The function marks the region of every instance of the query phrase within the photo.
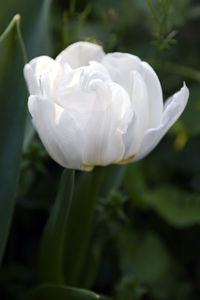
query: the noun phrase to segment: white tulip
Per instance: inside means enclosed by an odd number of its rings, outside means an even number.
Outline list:
[[[55,60],[47,56],[41,56],[34,59],[24,66],[24,74],[30,93],[28,105],[35,127],[46,149],[55,161],[64,167],[85,170],[90,170],[96,165],[118,164],[140,160],[150,152],[155,147],[184,110],[189,96],[189,91],[185,84],[182,88],[163,104],[162,89],[157,75],[148,63],[142,61],[134,55],[123,53],[113,53],[105,54],[101,46],[86,42],[78,42],[69,46],[57,56]]]

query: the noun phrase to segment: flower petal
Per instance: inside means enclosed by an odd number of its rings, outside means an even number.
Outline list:
[[[102,60],[102,64],[106,67],[109,72],[111,76],[112,80],[120,85],[127,91],[129,95],[131,95],[132,85],[132,80],[131,75],[132,71],[137,70],[138,72],[141,68],[141,60],[136,56],[126,53],[114,52],[116,53],[110,53],[104,56]]]
[[[169,129],[182,113],[187,103],[187,102],[189,95],[189,91],[186,85],[184,84],[182,88],[166,101],[163,114],[162,121],[159,127],[155,128],[151,128],[147,130],[145,134],[139,151],[132,161],[137,161],[141,159],[154,149]]]
[[[140,72],[146,84],[149,101],[149,128],[153,127],[157,127],[160,123],[162,118],[163,108],[163,101],[162,90],[160,82],[155,72],[151,66],[147,63],[146,62],[142,62],[142,67]]]
[[[92,114],[92,109],[97,110],[104,110],[106,106],[110,105],[110,101],[99,101],[96,96],[95,91],[95,86],[98,82],[102,83],[110,79],[109,75],[107,71],[104,66],[97,62],[92,61],[88,66],[83,67],[69,71],[64,74],[66,75],[62,77],[58,85],[57,94],[57,103],[63,107],[67,109],[76,109],[79,111],[87,111],[89,110]]]
[[[130,101],[128,96],[124,89],[112,81],[101,82],[103,81],[95,81],[91,88],[93,88],[94,103],[98,101],[102,103],[101,109],[99,109],[94,105],[84,111],[78,110],[78,109],[69,111],[79,123],[79,127],[83,129],[85,143],[83,160],[84,164],[92,166],[95,165],[106,165],[122,159],[125,150],[122,136],[127,130],[128,124],[132,118],[132,111]]]
[[[102,47],[96,44],[91,43],[87,42],[77,42],[69,46],[64,50],[56,57],[56,61],[59,63],[64,66],[66,63],[70,65],[73,69],[88,65],[89,61],[95,60],[96,61],[100,61],[103,57],[105,55],[103,50]]]
[[[138,57],[130,54],[125,53],[121,53],[115,52],[117,53],[110,53],[104,56],[102,63],[108,70],[110,72],[112,80],[124,87],[130,96],[132,92],[132,84],[131,73],[134,71],[138,71],[143,78],[147,87],[147,91],[149,99],[149,109],[150,113],[149,122],[149,128],[158,126],[161,121],[163,109],[163,104],[162,89],[158,78],[155,72],[149,64],[141,61]]]
[[[144,81],[141,75],[137,71],[133,71],[135,72],[132,72],[132,95],[131,99],[132,103],[132,108],[134,113],[134,117],[128,128],[128,130],[126,134],[124,134],[123,138],[126,150],[123,159],[126,159],[134,155],[138,151],[145,132],[148,128],[149,113],[148,96],[146,86]]]
[[[29,110],[33,118],[33,122],[42,141],[49,154],[50,154],[55,161],[64,167],[69,168],[82,169],[82,150],[84,146],[83,136],[82,131],[78,128],[76,123],[74,119],[65,111],[59,106],[50,101],[46,99],[41,98],[37,96],[30,96],[28,103]]]
[[[24,70],[24,76],[26,80],[30,94],[35,95],[42,95],[43,92],[41,88],[41,78],[44,74],[49,72],[54,75],[53,78],[60,70],[60,66],[51,58],[47,56],[41,56],[32,60],[27,64],[25,65]],[[52,84],[52,79],[51,82]]]

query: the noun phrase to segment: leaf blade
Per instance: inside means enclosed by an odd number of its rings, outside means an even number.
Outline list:
[[[46,299],[51,300],[59,299],[57,300],[66,300],[64,299],[71,300],[78,300],[76,299],[85,300],[91,300],[100,299],[98,295],[90,291],[85,290],[81,289],[73,288],[60,285],[44,285],[33,289],[29,292],[22,298],[25,300],[36,300],[34,299],[41,300],[39,299],[44,300]]]
[[[15,204],[15,195],[17,186],[22,148],[25,124],[26,106],[26,101],[25,86],[22,94],[19,86],[24,85],[22,70],[23,63],[22,60],[21,50],[19,46],[19,40],[22,41],[19,35],[20,29],[19,24],[20,20],[20,16],[16,15],[12,20],[0,38],[0,64],[1,68],[0,81],[0,135],[1,142],[0,153],[0,176],[1,180],[0,195],[0,218],[1,222],[0,231],[0,263],[5,249],[10,227]],[[13,88],[15,90],[15,94],[13,94]],[[19,73],[19,76],[14,75]]]
[[[40,250],[39,259],[39,274],[41,282],[64,283],[63,274],[63,261],[64,241],[64,237],[66,229],[68,218],[70,208],[73,195],[74,183],[74,171],[65,169],[63,172],[57,197],[46,225],[43,233]]]

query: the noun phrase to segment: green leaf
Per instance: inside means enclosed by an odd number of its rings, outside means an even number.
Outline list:
[[[147,289],[142,285],[137,283],[134,277],[135,276],[126,275],[122,277],[120,281],[117,285],[116,290],[116,299],[119,300],[125,300],[123,299],[130,300],[141,300],[143,296],[147,293]]]
[[[120,269],[122,274],[121,281],[117,285],[117,299],[121,300],[122,299],[141,299],[140,294],[144,292],[146,294],[152,299],[171,299],[171,295],[174,295],[174,290],[177,285],[178,280],[180,280],[180,274],[184,277],[184,270],[180,267],[179,262],[174,259],[164,242],[159,235],[152,231],[146,231],[142,230],[141,232],[137,231],[130,226],[119,226],[117,233],[117,241],[118,253]]]
[[[44,54],[49,55],[51,51],[51,44],[49,36],[49,19],[50,11],[52,0],[48,0],[40,1],[42,0],[29,1],[27,10],[27,0],[19,0],[15,1],[11,0],[7,0],[5,3],[1,1],[0,6],[0,28],[4,28],[7,24],[7,20],[17,13],[19,13],[22,17],[22,30],[24,39],[27,46],[29,59],[34,57],[40,55]]]
[[[97,237],[95,241],[93,240],[88,250],[87,256],[85,260],[85,261],[80,278],[79,285],[83,288],[90,289],[94,284],[97,277],[101,261],[102,253],[104,249],[105,245],[105,241],[98,237]]]
[[[184,227],[200,223],[200,197],[199,193],[183,190],[173,185],[160,185],[153,189],[148,187],[146,183],[145,173],[145,169],[143,170],[139,164],[136,166],[130,166],[127,171],[124,183],[133,204],[148,210],[152,209],[168,223],[176,227]],[[187,166],[187,172],[191,171],[190,171],[191,165],[189,161]],[[198,174],[197,170],[194,171],[197,173]],[[198,169],[198,163],[197,166]]]
[[[194,193],[185,191],[173,186],[163,186],[151,192],[145,196],[147,203],[152,206],[153,209],[169,223],[177,227],[185,227],[191,225],[200,223],[200,197],[199,193]]]
[[[26,109],[26,99],[25,86],[23,78],[23,64],[22,55],[25,56],[24,48],[22,38],[20,32],[20,16],[16,15],[0,38],[0,108],[0,138],[1,142],[0,153],[0,176],[1,180],[0,195],[0,259],[1,261],[7,241],[15,203],[15,195],[17,186],[19,171],[20,161],[22,150],[25,123]]]
[[[43,55],[52,55],[52,44],[50,36],[49,27],[50,12],[52,0],[46,0],[44,1],[34,1],[40,7],[37,9],[37,13],[33,18],[31,27],[29,24],[29,31],[26,36],[27,44],[27,50],[28,54],[31,59],[36,56]],[[30,115],[29,113],[27,114],[25,135],[23,149],[25,153],[33,137],[35,132]]]
[[[25,42],[27,49],[28,55],[28,59],[32,59],[36,56],[43,55],[51,55],[52,51],[51,47],[52,45],[49,32],[49,27],[50,11],[52,0],[45,0],[43,1],[39,0],[29,1],[27,10],[27,0],[16,0],[18,1],[9,0],[5,1],[0,1],[0,29],[6,28],[7,22],[14,14],[19,13],[22,17],[22,31]],[[23,151],[26,152],[29,145],[34,135],[35,131],[29,113],[27,113],[26,120],[25,134],[23,147]]]
[[[50,21],[49,23],[50,17],[50,12],[52,1],[53,0],[47,0],[43,1],[37,1],[39,6],[38,12],[33,20],[33,24],[34,25],[30,26],[29,33],[27,37],[27,50],[30,57],[31,58],[41,55],[51,55],[52,53],[52,45],[50,35]]]
[[[68,223],[68,217],[72,199],[74,186],[74,171],[68,170],[64,170],[62,175],[58,194],[54,205],[52,208],[51,213],[48,220],[43,233],[41,244],[39,259],[39,274],[41,282],[64,283],[63,274],[63,257],[65,249],[64,248],[64,243],[65,233],[67,229]]]
[[[98,294],[93,293],[93,292],[81,289],[68,287],[60,285],[45,285],[35,288],[26,294],[22,299],[25,300],[36,300],[34,299],[41,300],[56,300],[54,299],[61,300],[92,300],[97,299],[102,300],[105,298],[101,298]]]
[[[126,226],[122,226],[118,228],[118,235],[117,239],[118,243],[120,266],[123,274],[130,275],[134,276],[135,280],[141,283],[153,284],[161,279],[171,267],[171,262],[170,257],[165,247],[162,242],[156,234],[151,232],[143,234],[139,234],[134,232],[130,227]]]

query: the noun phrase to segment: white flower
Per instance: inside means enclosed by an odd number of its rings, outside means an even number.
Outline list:
[[[96,165],[106,165],[114,163],[123,163],[136,161],[143,158],[155,147],[184,110],[190,93],[184,83],[182,88],[163,104],[162,89],[158,78],[151,66],[134,55],[123,53],[113,53],[105,54],[101,46],[86,42],[78,42],[71,45],[58,55],[55,60],[47,56],[40,56],[30,61],[24,68],[24,73],[30,93],[28,105],[34,124],[45,147],[54,160],[64,167],[85,170],[90,170]]]

